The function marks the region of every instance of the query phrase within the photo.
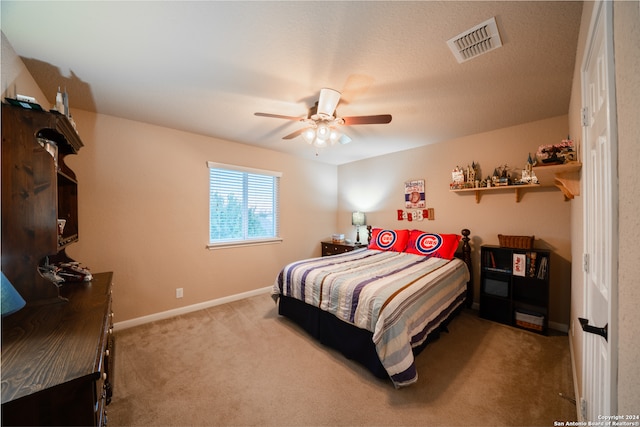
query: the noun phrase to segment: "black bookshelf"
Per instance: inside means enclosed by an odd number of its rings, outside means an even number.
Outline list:
[[[480,307],[479,312],[481,317],[491,320],[543,334],[547,333],[548,325],[550,252],[536,249],[523,249],[484,245],[481,249],[481,274]]]

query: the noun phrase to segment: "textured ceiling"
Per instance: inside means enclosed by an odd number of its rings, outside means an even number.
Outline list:
[[[433,2],[429,1],[395,2],[187,1],[42,2],[1,0],[2,31],[44,92],[53,100],[58,86],[67,87],[71,107],[145,122],[280,151],[333,164],[339,164],[568,113],[582,3],[562,1]],[[341,116],[392,114],[391,124],[350,126],[342,128],[354,141],[320,150],[319,155],[299,137],[288,141],[281,138],[305,125],[299,122],[253,116],[254,111],[304,117],[323,86],[344,92],[336,112]],[[495,16],[504,46],[459,65],[447,45],[447,40]]]

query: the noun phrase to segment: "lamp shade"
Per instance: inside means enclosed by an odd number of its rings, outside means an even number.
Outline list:
[[[352,213],[352,225],[361,226],[365,225],[366,221],[366,218],[364,213],[357,211]]]
[[[25,306],[26,302],[25,301],[2,272],[1,275],[1,312],[2,318],[16,312]]]
[[[331,129],[330,131],[330,135],[329,137],[331,144],[335,144],[340,139],[341,135],[339,132],[334,129]]]

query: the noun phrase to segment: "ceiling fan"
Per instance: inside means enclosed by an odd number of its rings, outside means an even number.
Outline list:
[[[336,115],[336,108],[340,100],[341,93],[333,89],[326,88],[322,88],[317,102],[309,110],[306,118],[297,117],[266,113],[256,112],[255,116],[278,118],[288,120],[298,121],[306,123],[307,127],[302,128],[291,133],[283,137],[283,139],[292,139],[301,135],[306,142],[318,148],[324,147],[330,144],[340,143],[345,144],[351,142],[351,138],[338,130],[338,127],[343,126],[370,124],[386,124],[391,122],[392,116],[388,114],[364,116],[340,117]]]

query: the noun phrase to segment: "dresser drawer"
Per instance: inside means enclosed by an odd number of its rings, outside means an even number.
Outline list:
[[[352,251],[358,248],[365,247],[363,246],[357,246],[353,244],[345,243],[321,242],[322,256],[329,256],[343,253]]]
[[[112,303],[111,296],[112,292],[110,289],[107,307],[107,312],[103,334],[101,358],[99,361],[99,376],[95,383],[95,421],[97,426],[107,425],[107,417],[106,406],[110,404],[112,396],[113,386],[112,387],[114,373],[115,343],[113,324],[113,319],[114,315],[111,307]]]

